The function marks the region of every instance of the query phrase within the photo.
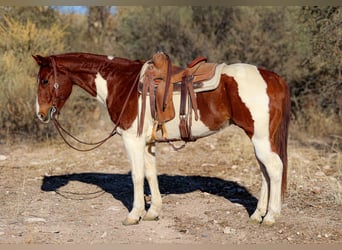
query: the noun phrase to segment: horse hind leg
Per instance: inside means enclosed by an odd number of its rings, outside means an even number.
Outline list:
[[[269,193],[269,179],[266,170],[265,166],[258,160],[259,165],[262,173],[262,181],[261,186],[260,197],[258,201],[257,207],[253,214],[252,214],[250,218],[252,222],[258,223],[258,224],[262,222],[263,218],[266,214],[268,205]]]
[[[154,220],[158,220],[159,216],[162,206],[162,200],[159,189],[157,175],[156,166],[155,151],[156,147],[155,144],[151,144],[153,145],[147,145],[145,148],[145,176],[148,182],[151,193],[151,205],[149,209],[143,218],[143,220],[147,220],[149,221]]]
[[[281,189],[282,177],[283,165],[281,160],[278,154],[274,152],[270,149],[268,139],[263,140],[252,140],[254,145],[256,155],[258,159],[265,168],[261,167],[263,174],[263,179],[260,197],[255,213],[251,216],[252,220],[260,221],[261,217],[264,216],[262,223],[266,225],[272,225],[275,223],[275,219],[280,215],[281,209]],[[267,203],[267,210],[265,216],[265,209],[266,205]],[[264,201],[268,200],[268,202]]]

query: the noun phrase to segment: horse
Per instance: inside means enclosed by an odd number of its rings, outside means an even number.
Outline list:
[[[49,56],[33,56],[39,67],[37,83],[36,114],[41,122],[47,123],[55,119],[70,95],[74,84],[79,86],[106,106],[110,117],[115,127],[115,132],[121,136],[130,162],[134,193],[133,206],[122,223],[126,225],[136,224],[143,220],[158,220],[162,206],[162,200],[158,184],[155,153],[157,141],[152,139],[152,132],[155,122],[152,115],[148,97],[143,119],[143,127],[138,134],[138,128],[142,106],[142,96],[138,90],[138,82],[143,80],[149,61],[132,60],[116,57],[83,53],[68,53]],[[250,217],[251,221],[267,225],[274,225],[276,218],[280,215],[282,203],[286,191],[287,169],[287,143],[290,112],[290,97],[288,85],[281,77],[271,71],[259,68],[253,65],[240,63],[230,65],[222,63],[218,86],[213,90],[196,93],[198,115],[198,119],[193,118],[191,132],[193,137],[200,138],[211,135],[233,124],[243,129],[253,144],[256,158],[260,166],[262,177],[260,196],[255,211]],[[169,138],[181,138],[178,127],[180,119],[178,109],[180,102],[180,98],[174,94],[173,101],[176,108],[175,118],[165,123]],[[151,206],[145,212],[144,188],[144,178],[146,178],[151,192]]]

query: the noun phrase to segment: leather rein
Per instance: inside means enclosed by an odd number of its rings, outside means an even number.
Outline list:
[[[50,57],[52,63],[54,74],[54,80],[55,82],[53,86],[54,92],[53,91],[52,101],[51,118],[59,134],[65,143],[70,147],[75,150],[82,152],[87,152],[96,149],[102,145],[113,136],[117,134],[117,128],[119,127],[121,119],[127,106],[130,97],[138,83],[139,79],[139,73],[137,76],[132,86],[124,103],[116,123],[113,129],[109,135],[105,138],[99,141],[95,142],[86,142],[81,140],[74,136],[68,131],[64,128],[61,125],[54,114],[55,113],[59,113],[56,103],[56,99],[63,99],[63,97],[57,95],[58,93],[59,85],[57,79],[57,70],[56,63],[54,57]],[[71,138],[77,142],[84,145],[93,146],[93,147],[86,149],[81,149],[74,146],[69,142],[67,140],[64,134],[68,135]]]

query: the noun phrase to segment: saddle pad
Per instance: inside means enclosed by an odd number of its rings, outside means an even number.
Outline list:
[[[216,66],[214,77],[213,78],[207,81],[197,82],[199,83],[194,83],[194,89],[195,93],[197,93],[214,90],[218,87],[220,81],[221,75],[223,68],[226,64],[222,63]],[[142,91],[142,85],[143,87],[142,79],[147,67],[147,63],[145,67],[145,65],[142,67],[139,85],[138,86],[138,91],[141,95]],[[174,84],[174,89],[173,94],[180,95],[180,90],[181,82]]]
[[[213,78],[209,80],[196,83],[194,83],[194,89],[195,93],[210,91],[215,89],[218,87],[220,80],[223,67],[227,64],[223,63],[216,66],[215,73]],[[173,91],[176,92],[177,92],[177,90]],[[177,89],[176,86],[175,89]],[[180,83],[179,84],[180,86]]]

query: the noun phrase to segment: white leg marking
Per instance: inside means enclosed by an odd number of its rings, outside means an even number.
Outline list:
[[[123,131],[122,136],[123,142],[131,164],[132,176],[133,183],[134,187],[134,196],[133,207],[127,217],[123,222],[123,224],[128,225],[134,224],[138,223],[140,219],[143,215],[145,211],[144,192],[144,156],[145,138],[141,137],[137,137],[136,135],[129,132]]]
[[[147,100],[143,134],[139,138],[137,135],[137,128],[138,118],[136,118],[129,129],[125,130],[118,128],[118,133],[122,135],[123,142],[130,161],[132,173],[132,177],[134,188],[134,197],[133,208],[123,222],[126,225],[136,224],[144,216],[145,212],[144,187],[144,182],[145,172],[144,165],[147,165],[146,174],[151,187],[152,199],[151,214],[155,215],[154,219],[157,217],[161,208],[161,199],[157,180],[155,167],[156,167],[154,155],[149,154],[147,151],[146,141],[151,137],[153,122],[151,115],[149,104]],[[139,98],[139,114],[141,107],[141,98]]]
[[[281,160],[279,156],[275,153],[270,151],[264,151],[264,148],[259,146],[259,142],[254,142],[255,148],[256,153],[259,160],[265,165],[270,182],[269,184],[270,188],[269,192],[268,210],[263,222],[265,224],[271,225],[275,223],[275,218],[280,215],[281,207],[281,185],[283,165]],[[259,202],[258,205],[259,208]]]
[[[97,94],[96,98],[102,103],[105,105],[106,105],[106,101],[108,96],[108,90],[107,81],[102,77],[100,73],[97,73],[95,80],[95,82]]]
[[[262,221],[262,217],[266,215],[268,204],[268,185],[266,181],[266,179],[264,175],[266,170],[264,170],[262,174],[262,182],[261,186],[260,197],[258,202],[257,207],[254,213],[252,214],[251,219],[251,220],[261,224]]]
[[[145,175],[149,185],[151,193],[152,198],[151,201],[151,205],[147,213],[144,218],[144,220],[154,220],[158,219],[159,214],[161,210],[162,205],[162,201],[159,189],[156,166],[155,152],[156,148],[155,144],[144,147],[146,148],[145,149]]]
[[[267,85],[256,66],[245,64],[234,64],[226,66],[223,70],[223,73],[233,77],[237,83],[239,95],[249,110],[254,121],[254,133],[252,140],[257,157],[264,165],[270,180],[270,196],[268,208],[268,212],[263,221],[267,224],[273,224],[275,216],[280,213],[281,207],[281,187],[282,165],[280,158],[276,153],[272,152],[269,137],[269,98],[267,94]],[[258,208],[263,210],[265,206],[264,202],[268,194],[264,184],[261,191],[261,196],[258,203]]]

